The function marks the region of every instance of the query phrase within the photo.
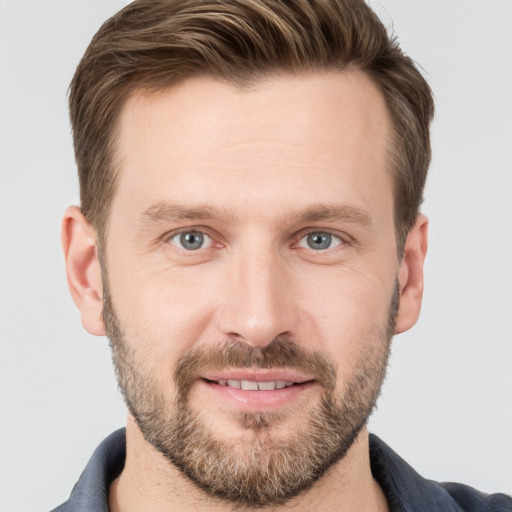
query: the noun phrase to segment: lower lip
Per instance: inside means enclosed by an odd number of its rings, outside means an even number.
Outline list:
[[[313,381],[287,387],[281,389],[258,391],[248,391],[218,384],[214,382],[204,380],[200,380],[199,384],[202,388],[207,390],[217,398],[226,403],[234,405],[239,411],[246,412],[259,412],[275,410],[288,405],[293,405],[303,398],[315,388],[318,384]]]

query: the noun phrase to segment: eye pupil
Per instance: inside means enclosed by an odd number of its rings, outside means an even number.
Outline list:
[[[332,240],[332,236],[328,233],[322,233],[316,232],[318,233],[310,233],[307,237],[307,242],[310,248],[316,250],[320,250],[329,248],[331,244]]]
[[[182,246],[186,249],[191,250],[199,249],[203,245],[204,241],[204,235],[199,232],[188,232],[180,234],[180,242]]]

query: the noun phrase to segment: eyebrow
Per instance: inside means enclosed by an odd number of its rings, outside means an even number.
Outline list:
[[[343,221],[367,227],[372,225],[372,218],[368,212],[360,208],[350,205],[332,205],[318,204],[308,208],[299,214],[298,217],[299,222],[304,223],[323,221]]]
[[[154,205],[149,208],[142,213],[139,218],[139,224],[145,225],[154,224],[184,220],[219,220],[227,222],[231,220],[233,216],[226,210],[209,205],[203,204],[196,207],[187,207],[183,205],[172,203],[162,202]]]
[[[139,218],[139,224],[144,225],[148,225],[185,220],[215,220],[223,222],[232,222],[236,216],[233,213],[226,209],[207,204],[201,204],[195,207],[190,207],[174,203],[161,202],[152,206],[143,212]],[[295,217],[297,223],[307,223],[323,221],[332,222],[341,221],[368,227],[372,225],[372,219],[369,213],[362,209],[351,205],[315,204],[298,213]]]

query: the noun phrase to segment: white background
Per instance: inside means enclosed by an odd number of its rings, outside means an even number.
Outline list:
[[[403,48],[424,67],[438,102],[433,132],[434,157],[424,209],[431,219],[430,250],[426,267],[426,288],[422,318],[412,332],[396,337],[389,375],[370,427],[428,479],[461,481],[488,492],[503,491],[512,494],[512,199],[512,72],[512,0],[373,0],[372,4],[387,24],[393,23]],[[0,511],[25,512],[50,509],[66,499],[97,443],[125,422],[124,407],[116,389],[106,340],[84,332],[67,290],[59,240],[60,216],[67,205],[79,201],[66,107],[66,90],[79,59],[100,23],[126,3],[120,0],[0,0],[0,334],[1,338]]]

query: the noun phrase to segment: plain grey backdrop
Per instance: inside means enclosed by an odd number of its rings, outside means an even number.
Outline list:
[[[396,338],[389,374],[370,427],[428,479],[461,481],[488,492],[502,491],[512,494],[512,199],[512,71],[512,0],[372,0],[372,5],[388,26],[393,25],[403,48],[422,66],[436,96],[437,112],[433,130],[434,157],[423,210],[430,218],[430,249],[426,266],[426,286],[422,318],[413,330]],[[66,104],[67,87],[80,57],[101,23],[128,2],[113,0],[0,0],[0,333],[1,339],[0,512],[48,510],[66,499],[97,443],[125,422],[124,406],[115,385],[106,338],[91,337],[84,330],[68,293],[59,242],[60,217],[67,205],[78,203],[78,190]]]

